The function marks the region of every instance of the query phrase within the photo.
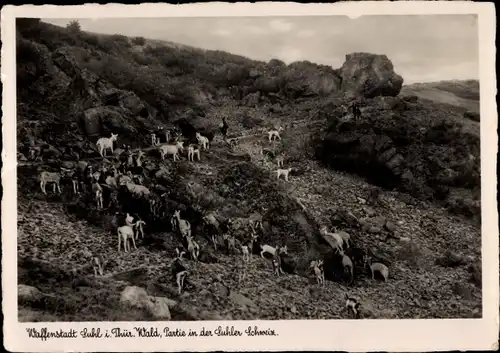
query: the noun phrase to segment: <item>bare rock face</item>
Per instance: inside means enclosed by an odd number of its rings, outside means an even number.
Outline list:
[[[291,63],[285,73],[285,83],[283,88],[285,96],[292,99],[299,98],[321,96],[327,96],[338,92],[340,87],[340,78],[337,72],[330,67],[323,65],[319,65],[306,61]]]
[[[402,88],[403,82],[403,78],[394,72],[394,68],[392,63],[386,55],[379,55],[367,53],[352,53],[346,55],[346,60],[340,70],[340,75],[342,79],[341,90],[348,95],[359,95],[370,98],[377,96],[397,96]]]

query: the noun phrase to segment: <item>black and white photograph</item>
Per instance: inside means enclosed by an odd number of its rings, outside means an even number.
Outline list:
[[[83,12],[59,5],[23,16],[18,7],[6,25],[2,13],[2,40],[11,33],[12,65],[2,56],[2,82],[11,90],[9,115],[4,108],[4,151],[13,146],[4,162],[3,189],[13,202],[3,201],[1,214],[16,226],[2,236],[15,243],[17,257],[12,254],[11,292],[17,308],[15,322],[27,324],[23,340],[37,338],[37,324],[115,323],[211,322],[213,336],[231,336],[236,329],[248,336],[295,336],[272,326],[281,322],[312,323],[349,320],[352,325],[368,320],[406,319],[478,319],[485,319],[485,295],[489,298],[494,317],[498,318],[498,289],[485,293],[485,248],[498,288],[498,234],[495,173],[497,112],[494,100],[494,32],[480,38],[480,10],[436,13],[321,14],[287,13],[220,15],[200,11],[164,15],[151,4],[141,14],[136,9],[120,16],[107,5]],[[493,53],[482,69],[481,45]],[[328,339],[326,332],[317,332],[314,340]],[[6,184],[6,173],[14,173],[13,183]],[[124,350],[132,349],[127,341],[120,342]]]

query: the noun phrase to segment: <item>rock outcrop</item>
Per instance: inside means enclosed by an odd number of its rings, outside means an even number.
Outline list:
[[[377,97],[366,102],[371,108],[363,108],[363,119],[346,119],[335,116],[331,117],[327,135],[317,151],[317,156],[327,164],[335,168],[347,170],[364,176],[376,184],[391,188],[399,188],[418,197],[444,199],[446,198],[450,188],[459,185],[479,185],[479,164],[477,160],[468,157],[479,152],[479,139],[470,134],[465,134],[445,116],[437,117],[425,112],[425,106],[417,102],[410,102],[398,97]],[[414,118],[417,111],[422,112],[418,119]]]
[[[403,78],[399,75],[395,73],[393,65],[386,55],[379,55],[367,53],[352,53],[346,55],[346,60],[340,70],[340,75],[342,80],[341,87],[341,91],[347,95],[356,96],[372,97],[379,96],[397,96],[401,90],[403,83]]]

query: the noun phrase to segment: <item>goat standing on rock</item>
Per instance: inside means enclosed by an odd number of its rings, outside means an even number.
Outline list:
[[[112,154],[113,154],[114,149],[113,148],[113,142],[117,140],[118,134],[115,134],[111,133],[111,137],[109,138],[105,137],[101,137],[97,142],[96,144],[99,150],[101,157],[104,157],[106,154],[106,150],[110,149]]]
[[[289,179],[289,175],[293,168],[289,168],[285,169],[277,169],[276,174],[277,172],[277,179],[279,180],[282,175],[284,176],[286,182],[287,181],[288,183]]]
[[[186,239],[188,252],[190,253],[192,260],[197,261],[199,256],[200,248],[198,244],[193,238],[191,235],[187,235],[185,239]]]
[[[189,221],[180,218],[180,210],[176,210],[172,218],[171,222],[175,232],[175,222],[176,220],[179,227],[180,232],[183,238],[186,237],[191,236],[191,225]]]
[[[209,149],[209,140],[207,137],[203,136],[198,132],[196,132],[196,135],[195,135],[198,142],[203,148],[205,150]]]
[[[165,156],[172,155],[174,161],[179,160],[179,152],[182,152],[184,148],[183,143],[183,141],[179,141],[174,145],[160,145],[159,150],[161,155],[161,159],[164,160]]]
[[[57,173],[44,171],[42,172],[41,172],[39,177],[40,181],[40,186],[43,193],[47,195],[46,188],[46,184],[50,182],[53,183],[53,192],[56,193],[56,187],[59,194],[61,194],[60,184],[61,176],[59,173]]]
[[[120,251],[121,247],[121,242],[123,239],[123,243],[124,251],[129,253],[130,247],[128,240],[132,240],[133,245],[135,249],[137,249],[134,236],[134,231],[132,227],[128,225],[123,225],[125,226],[122,226],[117,229],[118,239],[118,251]]]
[[[268,136],[269,142],[271,142],[277,140],[281,140],[280,132],[284,130],[283,129],[281,126],[277,129],[279,130],[272,130],[268,132]]]
[[[319,285],[324,286],[325,280],[323,264],[323,260],[319,260],[315,261],[311,261],[310,268],[313,268],[317,282]]]
[[[188,159],[189,161],[194,162],[194,156],[197,156],[197,160],[200,161],[200,150],[199,146],[195,144],[192,144],[188,146]]]

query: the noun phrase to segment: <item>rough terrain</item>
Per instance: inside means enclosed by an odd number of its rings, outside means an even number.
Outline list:
[[[363,53],[346,54],[346,62],[340,70],[303,61],[286,65],[278,60],[258,62],[234,55],[121,36],[96,35],[80,31],[75,24],[66,29],[27,19],[18,22],[17,52],[18,58],[18,272],[20,288],[20,321],[171,320],[350,318],[344,307],[344,294],[359,298],[362,304],[361,318],[449,318],[481,316],[481,281],[479,117],[465,112],[477,112],[478,98],[469,84],[455,85],[454,100],[428,89],[407,87],[387,57]],[[41,194],[37,174],[42,170],[58,170],[62,162],[73,164],[77,158],[99,164],[102,160],[94,148],[98,137],[118,133],[118,146],[129,143],[133,149],[150,147],[149,133],[158,125],[172,127],[183,117],[201,131],[216,133],[209,150],[201,152],[201,162],[188,162],[185,153],[178,162],[160,161],[156,150],[149,149],[144,183],[158,195],[166,192],[166,219],[154,218],[142,202],[97,211],[90,195],[73,196],[70,182],[63,185],[63,195]],[[200,214],[217,209],[224,218],[246,216],[265,207],[263,240],[272,245],[287,244],[295,273],[275,277],[270,262],[256,255],[244,270],[240,254],[230,255],[214,250],[200,228]],[[359,267],[355,284],[327,280],[324,288],[317,285],[308,267],[311,260],[329,256],[332,250],[317,232],[321,224],[349,231],[356,245],[370,250],[372,255],[390,266],[389,281],[372,280],[367,272]],[[179,296],[169,268],[180,242],[168,224],[171,216],[178,207],[189,220],[202,249],[200,263],[189,262],[192,268],[185,292]],[[116,228],[110,227],[114,211],[136,213],[147,222],[146,236],[131,253],[117,252]],[[149,304],[123,310],[120,294],[128,285],[144,288]],[[294,167],[288,183],[276,180],[274,154],[285,151],[285,164]],[[217,127],[224,116],[230,125],[229,136],[240,138],[233,149],[221,140]],[[104,277],[95,277],[89,260],[98,253],[109,260]],[[346,109],[352,97],[359,97],[362,117],[356,120]],[[282,142],[268,143],[267,129],[283,125]],[[31,146],[42,146],[42,161],[31,161],[28,152]],[[370,192],[380,190],[378,202],[370,203]],[[238,234],[239,241],[249,234]]]

